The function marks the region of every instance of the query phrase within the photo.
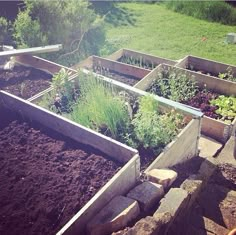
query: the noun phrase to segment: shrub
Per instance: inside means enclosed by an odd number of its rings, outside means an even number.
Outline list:
[[[0,17],[0,45],[7,44],[9,43],[10,36],[8,32],[10,25],[10,24],[4,17]]]
[[[25,0],[25,9],[19,12],[14,24],[14,37],[18,46],[23,47],[41,46],[47,44],[63,44],[63,50],[57,53],[47,54],[44,56],[47,58],[69,66],[76,63],[91,54],[96,54],[99,50],[100,46],[105,40],[103,27],[103,20],[91,9],[89,9],[89,4],[87,0],[83,0],[79,1],[75,0],[65,1],[39,1]]]

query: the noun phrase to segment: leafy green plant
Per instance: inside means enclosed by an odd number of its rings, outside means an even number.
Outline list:
[[[215,111],[216,113],[221,115],[222,116],[222,120],[230,120],[232,121],[236,116],[236,97],[227,97],[223,95],[220,95],[218,98],[210,101],[211,105],[214,105],[218,107],[216,111]]]
[[[198,88],[197,87],[196,83],[193,79],[193,77],[189,77],[186,73],[183,72],[172,68],[168,68],[167,70],[163,70],[162,72],[158,72],[156,79],[153,82],[150,89],[151,92],[164,97],[178,102],[183,101],[185,101],[193,97],[196,93]]]
[[[172,112],[164,114],[160,114],[158,110],[158,104],[156,100],[151,96],[142,96],[139,101],[139,110],[135,115],[132,121],[132,125],[134,126],[134,132],[139,143],[145,148],[151,148],[155,151],[158,151],[159,148],[165,145],[171,141],[178,132],[179,125],[183,120],[182,116],[176,114],[176,113]]]
[[[226,70],[226,72],[224,73],[219,73],[218,77],[222,79],[228,80],[231,81],[236,82],[236,76],[234,76],[233,72],[231,67],[229,66]]]

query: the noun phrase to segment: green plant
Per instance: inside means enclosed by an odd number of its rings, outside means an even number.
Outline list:
[[[216,113],[221,115],[222,116],[222,120],[227,120],[232,121],[236,116],[236,97],[227,97],[223,95],[220,95],[217,99],[211,100],[210,103],[212,105],[214,105],[218,107],[216,111],[215,111]]]
[[[130,119],[127,108],[124,101],[119,97],[113,95],[111,88],[107,87],[99,81],[93,77],[87,79],[80,82],[80,97],[74,105],[71,115],[72,120],[112,137],[119,140],[121,133],[125,133],[130,121]]]
[[[232,69],[233,68],[229,66],[226,70],[226,72],[224,73],[219,73],[218,77],[222,79],[228,80],[231,81],[236,82],[236,76],[234,76]]]
[[[0,17],[0,45],[2,45],[9,42],[10,37],[9,30],[10,26],[10,22],[6,21],[8,20],[3,17]]]
[[[191,98],[195,95],[197,91],[197,87],[196,83],[193,78],[194,77],[190,77],[185,73],[181,71],[172,68],[168,68],[168,69],[161,71],[163,72],[158,72],[156,79],[153,82],[150,89],[151,92],[169,99],[179,102],[181,101],[185,101]]]
[[[135,115],[132,121],[132,125],[134,126],[134,132],[136,137],[140,144],[145,148],[151,148],[155,151],[158,151],[159,148],[162,147],[171,141],[178,132],[179,125],[182,121],[182,117],[173,112],[168,113],[164,114],[160,114],[158,110],[158,104],[156,100],[151,96],[144,96],[139,99],[139,110]]]

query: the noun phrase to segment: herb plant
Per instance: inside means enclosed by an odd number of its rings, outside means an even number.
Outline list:
[[[181,71],[175,70],[177,69],[168,68],[168,69],[158,73],[156,78],[152,84],[151,87],[150,91],[160,96],[162,96],[178,102],[185,101],[191,98],[195,95],[197,91],[197,87],[196,82],[185,73]]]
[[[228,80],[231,81],[236,82],[236,76],[234,76],[233,72],[231,67],[229,66],[226,70],[226,72],[224,73],[219,73],[218,77],[222,79]]]

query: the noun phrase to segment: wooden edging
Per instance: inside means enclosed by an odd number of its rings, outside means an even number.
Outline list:
[[[165,64],[160,65],[138,83],[134,86],[137,88],[145,91],[145,90],[149,89],[152,83],[156,78],[157,73],[165,69],[171,68],[175,68],[176,70],[181,71],[188,75],[190,77],[194,78],[199,86],[202,87],[207,86],[207,88],[211,89],[218,93],[226,95],[236,95],[236,83],[231,82],[209,76],[208,75],[206,79],[202,74],[196,74],[199,75],[195,77],[196,73],[191,71],[177,67],[175,67]],[[227,141],[231,134],[232,130],[236,128],[236,118],[231,124],[227,124],[222,121],[213,119],[209,117],[204,116],[202,121],[202,125],[201,130],[203,134],[215,139],[223,143]]]
[[[71,67],[75,69],[82,68],[90,70],[93,70],[93,68],[98,66],[102,68],[102,67],[107,68],[110,70],[121,73],[131,76],[134,76],[140,79],[141,79],[148,74],[151,70],[147,69],[141,68],[140,67],[122,63],[117,61],[112,60],[96,56],[90,56],[90,57],[78,64]]]
[[[105,184],[85,206],[56,234],[77,234],[82,232],[85,227],[87,222],[116,195],[124,194],[135,185],[140,175],[140,159],[137,150],[133,149],[110,138],[93,131],[69,120],[64,118],[24,100],[6,92],[0,91],[0,106],[3,106],[16,112],[28,119],[33,120],[58,132],[73,139],[78,142],[89,145],[107,154],[114,159],[124,163],[124,165],[109,182]]]
[[[227,64],[216,61],[211,60],[204,58],[188,55],[178,62],[175,66],[181,68],[188,68],[189,66],[193,66],[193,68],[199,71],[203,71],[212,73],[217,75],[220,73],[225,73],[228,67],[232,67],[231,68],[235,78],[236,76],[236,67],[235,65]],[[204,82],[204,79],[209,80],[209,78],[213,78],[216,79],[217,83],[219,82],[220,83],[224,86],[221,82],[222,80],[228,82],[232,83],[236,83],[236,82],[229,81],[213,76],[205,74],[200,73],[195,71],[190,71],[196,75],[194,76],[201,78]],[[227,91],[227,89],[225,89],[225,93],[226,92],[232,93],[232,90]]]
[[[109,59],[117,61],[118,60],[123,56],[132,57],[132,58],[137,59],[142,58],[142,60],[151,64],[155,64],[158,65],[163,63],[171,65],[176,65],[177,63],[177,61],[160,57],[158,56],[153,55],[129,49],[124,48],[122,49],[121,49],[106,57]]]

